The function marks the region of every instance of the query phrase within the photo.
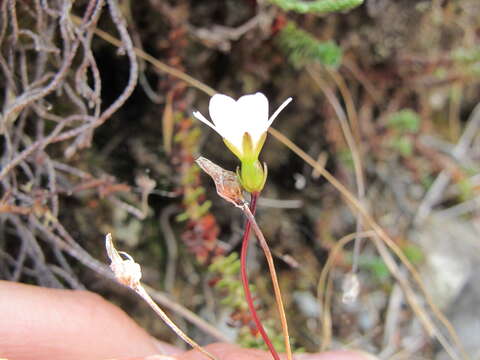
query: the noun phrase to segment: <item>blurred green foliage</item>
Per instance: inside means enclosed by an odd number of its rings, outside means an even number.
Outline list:
[[[362,4],[364,0],[324,0],[310,1],[288,0],[269,0],[269,2],[278,6],[286,11],[292,11],[300,13],[329,13],[348,10],[356,7]]]
[[[241,264],[237,252],[233,252],[227,256],[220,256],[216,257],[213,263],[208,268],[209,272],[219,276],[220,280],[216,282],[215,287],[217,290],[224,294],[221,304],[230,308],[234,311],[239,310],[246,310],[248,308],[243,291],[243,287],[239,276]],[[251,286],[252,293],[255,289]]]
[[[401,155],[405,157],[410,157],[413,153],[413,143],[411,137],[407,136],[398,136],[400,137],[395,137],[391,140],[390,145],[393,149],[394,149]]]
[[[222,293],[222,299],[220,303],[234,312],[247,311],[248,307],[245,298],[242,284],[240,280],[240,260],[236,252],[232,252],[229,256],[218,256],[208,269],[210,273],[217,275],[220,279],[214,285],[215,289]],[[237,343],[243,347],[268,350],[267,346],[262,338],[253,333],[250,326],[241,326],[238,336]],[[278,323],[277,319],[268,318],[262,321],[262,322],[275,348],[280,352],[285,352],[285,346],[282,333],[277,327]],[[295,352],[302,351],[302,348],[293,347]],[[255,292],[255,287],[250,285],[253,294]],[[294,343],[292,338],[292,345]]]
[[[360,256],[360,266],[371,273],[378,280],[376,281],[382,282],[388,279],[390,275],[389,269],[380,256]],[[409,242],[402,245],[401,249],[404,254],[412,264],[416,265],[421,263],[424,259],[424,255],[422,249],[418,246]]]
[[[418,132],[420,125],[420,118],[418,114],[414,111],[410,109],[403,109],[391,115],[388,120],[388,124],[390,128],[395,129],[401,132],[410,132],[414,133]]]
[[[452,58],[455,63],[460,66],[463,72],[468,74],[472,76],[480,76],[480,45],[472,48],[465,48],[463,47],[455,49],[452,53]]]
[[[408,243],[401,247],[404,254],[409,260],[411,262],[414,264],[418,264],[422,263],[424,259],[424,255],[422,249],[418,246],[412,243]]]
[[[260,336],[256,336],[247,328],[245,327],[241,329],[237,342],[242,346],[248,348],[255,348],[259,349],[268,350],[267,346],[263,340]],[[285,353],[286,351],[284,340],[281,332],[275,330],[276,320],[272,319],[268,319],[262,322],[275,348],[278,352]],[[294,353],[302,352],[303,349],[292,346],[292,350],[296,352]]]
[[[342,164],[344,166],[351,170],[355,169],[354,168],[354,164],[353,157],[351,150],[349,148],[345,148],[340,150],[337,152],[337,158]]]
[[[475,195],[475,186],[469,178],[465,178],[457,182],[456,186],[459,192],[459,197],[461,201],[466,201],[472,199]]]
[[[466,64],[471,64],[473,63],[480,62],[480,47],[475,47],[471,49],[461,48],[459,48],[453,51],[452,56],[454,60],[455,61],[460,62]]]
[[[360,265],[368,271],[372,273],[377,281],[381,282],[386,280],[390,276],[390,272],[388,268],[381,257],[376,257],[372,258],[364,259],[361,256],[360,261]]]
[[[418,133],[420,126],[420,122],[421,120],[418,114],[414,111],[410,109],[403,109],[392,114],[388,119],[387,125],[389,129],[393,131],[393,138],[390,139],[389,145],[404,157],[410,157],[413,153],[413,139],[411,135]]]
[[[342,49],[332,41],[322,42],[318,40],[313,36],[307,32],[298,28],[293,22],[289,22],[281,31],[278,38],[278,43],[283,52],[284,51],[290,62],[294,67],[299,68],[310,63],[318,62],[323,65],[333,67],[337,67],[341,64],[342,56]]]

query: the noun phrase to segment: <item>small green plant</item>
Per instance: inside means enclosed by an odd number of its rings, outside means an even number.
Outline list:
[[[387,280],[390,276],[390,272],[387,266],[381,256],[360,256],[360,266],[371,273],[379,282],[383,282]],[[403,253],[412,263],[416,265],[421,263],[424,259],[424,255],[420,247],[410,242],[401,245],[401,249]]]
[[[298,28],[293,22],[289,22],[281,31],[278,38],[278,43],[283,52],[287,55],[288,59],[293,66],[297,68],[316,62],[329,67],[337,67],[341,64],[342,56],[342,49],[332,41],[322,42],[318,40],[313,36],[307,32]]]
[[[420,118],[418,114],[414,111],[410,109],[403,109],[391,115],[388,120],[388,124],[390,128],[397,130],[404,133],[404,132],[417,133],[419,129],[420,125]]]
[[[459,196],[461,201],[465,201],[469,200],[473,198],[475,194],[475,189],[474,185],[471,181],[471,180],[467,178],[464,178],[457,182],[456,186],[459,191]]]
[[[468,74],[472,76],[480,76],[480,47],[477,46],[472,48],[463,48],[465,47],[458,48],[452,51],[451,57],[456,66],[460,68],[463,73]]]
[[[184,210],[176,216],[176,221],[183,222],[188,220],[199,221],[203,217],[209,214],[209,210],[211,206],[211,201],[205,199],[205,190],[201,184],[200,177],[200,170],[194,166],[189,167],[185,166],[181,166],[178,170],[180,177],[180,183],[183,194],[183,204]],[[174,150],[178,156],[182,158],[182,164],[191,163],[193,158],[192,154],[196,152],[198,145],[201,133],[198,127],[194,125],[191,119],[182,115],[180,112],[175,115],[176,124],[178,129],[173,138]]]
[[[330,13],[349,10],[354,8],[362,4],[364,0],[323,0],[311,1],[289,0],[269,0],[269,2],[276,5],[286,11],[292,11],[300,13]]]
[[[381,257],[377,256],[372,258],[366,258],[360,257],[360,266],[367,270],[367,271],[371,272],[377,281],[382,282],[386,281],[390,277],[390,272],[388,268]]]
[[[221,304],[230,308],[235,312],[247,310],[248,306],[243,295],[243,287],[239,278],[241,263],[238,255],[236,252],[232,252],[229,256],[218,256],[208,268],[209,272],[221,278],[214,284],[214,288],[225,295],[221,300]],[[252,291],[254,291],[253,286],[252,287]]]
[[[418,264],[422,263],[424,259],[424,255],[422,249],[418,246],[412,243],[406,243],[403,247],[402,245],[402,250],[406,257],[414,264]]]
[[[242,319],[244,326],[240,327],[237,343],[243,347],[267,350],[268,348],[263,340],[251,326],[251,318],[248,313],[248,305],[243,295],[243,286],[239,278],[241,263],[239,256],[235,251],[227,256],[218,256],[208,268],[209,272],[220,279],[214,283],[214,287],[222,296],[221,304],[226,307],[233,310],[233,314],[232,318]],[[282,334],[276,327],[273,319],[267,319],[264,323],[265,328],[270,335],[271,340],[274,346],[279,352],[286,352]],[[250,285],[251,291],[255,294],[255,285]],[[297,353],[303,349],[298,348],[294,348]]]
[[[400,137],[396,137],[390,142],[390,146],[396,150],[399,154],[405,157],[410,157],[413,153],[413,145],[411,137],[407,136],[398,136]]]
[[[344,166],[351,170],[355,169],[354,168],[354,165],[352,153],[350,150],[350,149],[345,148],[338,151],[337,154],[338,159],[341,163]]]
[[[479,48],[478,46],[470,49],[462,48],[458,48],[452,52],[452,57],[454,61],[459,62],[463,64],[472,64],[480,62],[480,46]]]
[[[391,115],[388,119],[387,126],[393,132],[393,136],[390,140],[389,145],[401,155],[405,157],[410,157],[413,153],[413,135],[419,132],[420,126],[420,122],[421,120],[418,114],[414,111],[410,109],[403,109]]]
[[[245,327],[241,329],[237,342],[242,346],[248,348],[255,348],[264,350],[268,350],[266,345],[262,338],[257,336],[246,328]],[[286,351],[285,346],[281,332],[276,331],[275,325],[273,319],[266,319],[263,323],[270,336],[272,343],[277,350],[284,353]],[[294,352],[298,352],[296,348]]]

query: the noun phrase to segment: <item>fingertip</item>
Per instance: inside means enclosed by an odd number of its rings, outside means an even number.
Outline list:
[[[31,358],[42,359],[79,359],[102,358],[106,359],[117,357],[145,356],[159,352],[150,336],[127,316],[122,310],[108,302],[98,295],[88,292],[47,289],[28,285],[5,282],[0,282],[0,312],[3,316],[0,325],[0,356],[22,360]]]

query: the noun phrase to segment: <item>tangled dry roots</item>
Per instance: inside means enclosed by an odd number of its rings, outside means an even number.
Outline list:
[[[3,101],[0,126],[2,152],[0,174],[1,189],[0,212],[0,278],[17,281],[26,279],[44,286],[82,288],[81,283],[73,276],[66,254],[74,257],[86,265],[107,275],[103,267],[84,251],[59,221],[60,197],[65,194],[72,195],[80,184],[100,182],[88,173],[70,164],[69,159],[81,149],[90,146],[94,130],[103,123],[125,103],[137,84],[138,66],[130,36],[116,0],[90,0],[73,8],[73,2],[68,0],[41,0],[27,1],[7,0],[2,2],[0,16],[0,67]],[[92,47],[93,32],[102,13],[110,17],[122,42],[122,51],[129,59],[129,77],[123,90],[112,104],[101,104],[102,79]],[[74,14],[79,15],[82,20],[77,22]]]

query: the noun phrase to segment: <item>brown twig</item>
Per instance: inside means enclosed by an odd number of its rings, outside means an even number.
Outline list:
[[[363,169],[360,151],[351,130],[350,126],[357,123],[357,118],[353,103],[343,82],[333,71],[329,71],[329,73],[339,86],[346,102],[349,113],[350,121],[350,125],[346,114],[333,91],[321,77],[318,72],[308,66],[307,72],[324,93],[326,97],[336,113],[338,119],[347,144],[351,152],[353,161],[358,200],[362,203],[364,202],[365,192],[365,187]],[[358,261],[360,254],[361,240],[359,236],[355,241],[352,269],[353,274],[357,272],[358,268]],[[362,218],[357,212],[357,220],[356,231],[359,233],[362,229]]]

